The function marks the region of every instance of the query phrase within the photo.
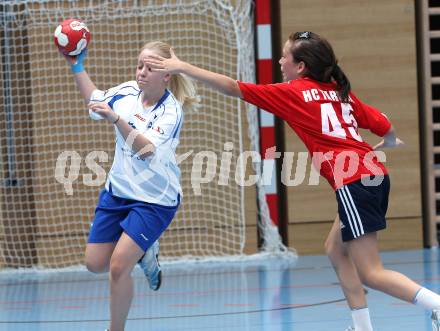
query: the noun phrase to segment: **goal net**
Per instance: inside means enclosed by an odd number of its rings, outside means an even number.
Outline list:
[[[252,4],[251,0],[155,1],[23,1],[2,1],[0,14],[1,36],[0,78],[2,82],[0,125],[0,267],[33,267],[56,268],[81,264],[88,233],[99,191],[103,186],[113,158],[114,140],[113,126],[90,120],[65,60],[58,54],[53,42],[53,31],[62,20],[73,17],[82,19],[91,31],[91,41],[85,67],[97,87],[103,90],[133,79],[139,50],[148,41],[161,40],[171,44],[179,57],[205,68],[247,81],[254,81],[254,46]],[[198,258],[241,256],[254,250],[247,240],[246,230],[256,237],[256,213],[260,213],[262,232],[266,250],[284,250],[276,230],[271,224],[261,182],[249,188],[238,184],[244,177],[260,173],[260,165],[240,156],[244,150],[258,151],[258,120],[256,110],[235,99],[220,94],[201,85],[196,85],[202,101],[199,111],[186,113],[177,154],[181,157],[183,200],[176,217],[161,239],[161,256],[171,260],[179,260],[185,257]]]

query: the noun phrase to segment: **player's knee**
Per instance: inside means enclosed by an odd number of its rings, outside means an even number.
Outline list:
[[[108,263],[93,261],[87,260],[87,258],[85,263],[87,270],[93,273],[103,273],[108,271]]]
[[[362,271],[358,270],[359,277],[362,283],[367,286],[373,289],[377,289],[379,286],[379,279],[378,275],[375,271],[371,270],[367,271]]]
[[[333,240],[329,239],[327,239],[324,245],[324,248],[327,255],[331,260],[336,259],[342,257],[346,255],[345,249],[338,243]]]
[[[112,260],[110,264],[110,277],[112,281],[117,281],[127,274],[127,272],[126,268],[124,264],[116,260],[117,261]]]
[[[328,237],[324,244],[324,247],[326,255],[331,258],[333,256],[334,252],[334,244]]]
[[[107,272],[109,263],[108,259],[103,259],[102,256],[98,255],[91,254],[87,251],[86,250],[85,259],[85,263],[87,270],[93,273],[100,273]]]

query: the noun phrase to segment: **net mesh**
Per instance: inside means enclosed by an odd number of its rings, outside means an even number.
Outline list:
[[[90,29],[92,38],[85,67],[98,88],[105,89],[133,79],[139,50],[146,41],[161,40],[172,45],[179,57],[204,68],[246,81],[254,81],[254,45],[251,0],[157,1],[3,1],[1,15],[1,55],[0,77],[2,84],[0,123],[0,213],[0,267],[64,267],[83,263],[83,253],[99,190],[103,185],[113,157],[114,137],[113,126],[91,121],[64,59],[58,55],[52,40],[54,28],[63,20],[72,17],[81,18]],[[244,254],[246,211],[244,188],[236,184],[235,175],[246,172],[246,166],[239,163],[239,155],[245,149],[258,150],[258,119],[256,110],[249,106],[242,114],[243,104],[198,84],[198,91],[202,98],[200,111],[187,113],[177,154],[190,154],[180,165],[182,173],[183,202],[176,217],[161,240],[161,256],[171,260],[193,257],[240,256]],[[265,250],[283,250],[276,228],[271,225],[263,189],[259,182],[258,199]],[[200,193],[195,191],[191,173],[200,168],[202,177],[212,177],[211,181],[200,186]],[[221,163],[231,155],[231,171],[222,172]],[[259,174],[260,168],[257,163],[252,171]],[[211,160],[203,156],[210,151]],[[213,167],[206,166],[210,160]]]

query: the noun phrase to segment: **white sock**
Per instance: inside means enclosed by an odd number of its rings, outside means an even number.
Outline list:
[[[421,306],[427,310],[440,309],[440,295],[423,287],[416,293],[416,294],[413,301],[414,304]]]
[[[373,330],[370,318],[369,310],[366,306],[366,308],[356,309],[351,311],[352,317],[353,322],[355,331],[373,331]]]

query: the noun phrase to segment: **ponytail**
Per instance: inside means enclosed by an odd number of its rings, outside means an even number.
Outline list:
[[[192,110],[197,110],[200,102],[200,98],[197,94],[193,81],[188,77],[182,74],[173,74],[169,82],[169,88],[172,93],[185,111]],[[171,46],[163,42],[159,41],[154,41],[146,44],[142,47],[141,52],[145,49],[153,50],[157,52],[160,56],[167,58],[171,58]]]
[[[171,76],[169,84],[169,88],[178,101],[183,107],[184,111],[195,110],[199,107],[200,100],[200,96],[197,95],[195,87],[193,82],[190,78],[183,74],[175,74]]]
[[[349,98],[349,93],[351,89],[351,85],[348,78],[343,71],[336,62],[333,68],[332,73],[331,75],[335,81],[337,83],[339,96],[343,103],[344,102],[348,102]]]

